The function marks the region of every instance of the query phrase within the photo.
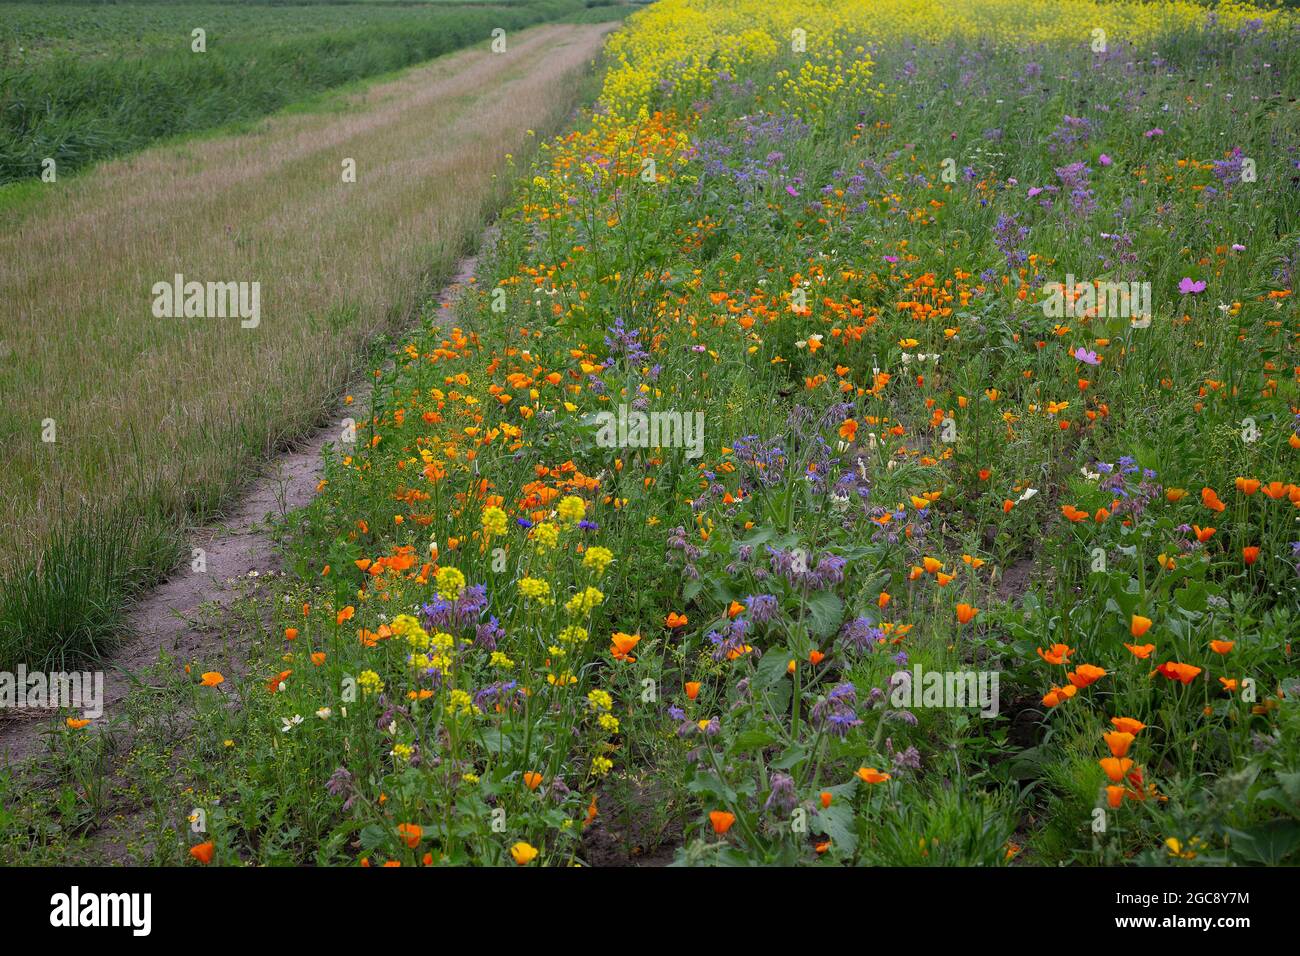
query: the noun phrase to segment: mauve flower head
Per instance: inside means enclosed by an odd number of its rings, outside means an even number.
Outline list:
[[[772,619],[777,615],[779,609],[777,600],[774,595],[764,594],[747,596],[744,603],[754,624],[763,623]]]
[[[334,796],[339,796],[351,793],[353,778],[349,771],[341,766],[332,773],[325,786],[328,793]]]
[[[797,804],[794,779],[789,775],[779,771],[774,772],[770,780],[771,791],[764,805],[765,810],[776,812],[783,815],[788,815]]]
[[[858,617],[842,626],[839,637],[843,643],[857,652],[866,652],[874,649],[878,641],[883,638],[883,631],[872,621],[865,617]]]

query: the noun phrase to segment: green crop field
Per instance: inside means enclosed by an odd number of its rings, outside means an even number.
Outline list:
[[[129,152],[171,135],[197,132],[260,117],[301,98],[355,80],[383,74],[489,38],[492,29],[511,29],[585,13],[583,0],[515,0],[502,3],[465,4],[448,1],[399,5],[375,2],[342,4],[266,5],[242,3],[0,4],[0,184],[39,177],[46,159],[54,160],[56,173],[72,172],[98,160]]]

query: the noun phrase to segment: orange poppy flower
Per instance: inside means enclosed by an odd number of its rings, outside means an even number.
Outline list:
[[[1239,684],[1238,680],[1224,677],[1217,678],[1226,692],[1231,693],[1235,692],[1238,688]]]
[[[1236,643],[1232,641],[1215,640],[1210,642],[1210,646],[1211,650],[1220,655],[1225,655],[1231,651]]]
[[[887,773],[878,772],[875,768],[862,767],[855,774],[865,782],[872,785],[881,783],[890,779],[891,775]]]
[[[281,684],[285,682],[292,673],[291,669],[280,672],[276,677],[267,682],[267,687],[268,691],[273,694],[277,692]]]
[[[1122,758],[1126,756],[1131,745],[1135,739],[1134,734],[1122,731],[1111,731],[1103,734],[1103,738],[1114,758]]]
[[[832,804],[833,795],[827,791],[820,792],[820,803],[823,809],[827,808]]]
[[[1117,809],[1121,806],[1123,798],[1126,789],[1123,785],[1113,784],[1106,787],[1108,805],[1113,809]]]
[[[213,841],[208,841],[190,848],[189,853],[192,858],[205,865],[210,864],[213,858],[215,847]]]
[[[1069,657],[1073,653],[1073,649],[1064,644],[1054,644],[1048,652],[1044,652],[1042,648],[1036,648],[1039,657],[1051,664],[1058,665],[1066,663]]]
[[[943,566],[943,563],[932,557],[923,557],[922,564],[926,573],[936,574]]]
[[[70,717],[66,719],[66,725],[73,730],[78,730],[83,729],[91,723],[91,720],[87,719],[80,719]]]
[[[979,612],[977,608],[965,603],[960,603],[956,605],[956,617],[959,624],[964,625],[972,621]]]
[[[543,775],[534,771],[528,771],[523,774],[523,780],[530,791],[535,791],[543,781]]]
[[[1290,486],[1279,481],[1272,481],[1262,487],[1265,495],[1274,500],[1279,500],[1289,494]]]
[[[1202,528],[1196,524],[1192,526],[1196,538],[1198,542],[1203,543],[1207,542],[1215,533],[1217,529],[1213,527]]]
[[[402,823],[397,825],[397,831],[400,838],[408,847],[413,849],[418,846],[423,833],[421,825],[410,823]]]
[[[736,818],[734,814],[726,811],[714,810],[709,813],[709,818],[712,828],[716,834],[722,835],[726,833],[734,823]]]
[[[1093,665],[1083,664],[1067,674],[1067,678],[1075,687],[1084,688],[1090,685],[1106,675],[1105,669]]]
[[[1243,560],[1245,564],[1249,566],[1255,564],[1258,559],[1260,552],[1260,547],[1256,546],[1247,546],[1242,549]]]
[[[1145,635],[1152,625],[1152,619],[1141,615],[1134,614],[1131,618],[1130,627],[1130,633],[1135,638],[1140,638]]]
[[[1111,719],[1112,725],[1119,731],[1136,736],[1141,730],[1145,729],[1146,725],[1136,719],[1127,717],[1115,717]]]
[[[616,631],[612,636],[610,651],[615,660],[634,662],[636,658],[630,656],[630,652],[634,649],[641,639],[640,635],[631,635]]]
[[[686,682],[684,686],[685,692],[688,699],[693,700],[697,699],[701,686],[701,682],[695,681]]]
[[[537,857],[539,851],[525,841],[519,841],[510,847],[509,851],[512,859],[519,866],[523,866],[527,864]]]
[[[666,626],[670,629],[677,629],[685,626],[688,622],[688,617],[684,614],[676,612],[670,612],[667,616],[665,622]]]
[[[293,642],[298,636],[299,632],[297,628],[291,627],[287,627],[284,632],[286,640]]]
[[[820,664],[825,658],[825,654],[815,649],[809,652],[809,660],[812,665]]]
[[[1154,644],[1137,645],[1125,643],[1124,645],[1137,659],[1147,659],[1155,648]]]
[[[1177,680],[1186,686],[1201,673],[1201,668],[1192,665],[1174,662],[1165,662],[1158,666],[1157,671],[1170,680]]]
[[[1042,700],[1043,704],[1050,708],[1054,707],[1062,703],[1076,695],[1078,689],[1072,684],[1068,683],[1061,687],[1053,687],[1049,692]]]
[[[1242,477],[1238,477],[1235,481],[1235,485],[1238,490],[1249,496],[1253,495],[1261,487],[1261,482],[1257,479],[1249,479]]]
[[[201,682],[202,686],[213,687],[218,685],[224,682],[225,678],[220,672],[210,671],[203,674],[201,678]]]
[[[1109,779],[1115,783],[1122,781],[1125,775],[1133,765],[1134,761],[1127,758],[1108,757],[1099,760],[1099,764]]]
[[[1201,497],[1203,505],[1213,511],[1218,512],[1224,511],[1226,506],[1219,498],[1216,492],[1212,489],[1208,487],[1204,487],[1201,492]]]

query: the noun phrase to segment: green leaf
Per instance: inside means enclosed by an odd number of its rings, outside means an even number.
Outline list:
[[[363,853],[370,853],[380,847],[388,844],[390,835],[385,829],[375,824],[369,824],[361,830],[359,837]]]
[[[811,630],[822,639],[830,638],[838,629],[843,619],[844,601],[833,592],[818,592],[808,598],[807,605],[811,615]]]
[[[833,852],[850,856],[856,849],[858,841],[855,825],[855,819],[852,806],[845,801],[820,810],[815,815],[814,828],[823,833],[830,839]]]
[[[786,676],[788,664],[791,658],[791,652],[783,646],[767,650],[757,665],[754,680],[755,689],[764,690],[774,686]]]
[[[1230,837],[1229,847],[1232,852],[1248,861],[1273,866],[1279,865],[1300,847],[1300,825],[1292,821],[1276,820],[1241,831],[1230,827],[1225,829]]]
[[[780,739],[773,734],[763,729],[748,729],[737,735],[731,747],[733,753],[742,753],[757,750],[775,743]]]

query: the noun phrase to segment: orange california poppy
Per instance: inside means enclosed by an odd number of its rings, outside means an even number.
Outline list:
[[[1119,731],[1135,736],[1147,726],[1136,719],[1127,717],[1115,717],[1111,719],[1111,724]]]
[[[1279,500],[1289,494],[1290,486],[1279,481],[1272,481],[1262,487],[1265,495],[1274,500]]]
[[[1140,638],[1145,635],[1152,625],[1152,619],[1139,615],[1135,614],[1131,616],[1130,629],[1130,633],[1135,638]]]
[[[965,603],[960,603],[956,605],[956,617],[959,624],[964,625],[970,622],[980,612],[977,608]]]
[[[1138,645],[1125,643],[1124,645],[1137,659],[1147,659],[1157,646],[1150,644]]]
[[[687,615],[676,612],[670,612],[667,616],[665,622],[666,626],[670,629],[675,629],[683,627],[688,623]]]
[[[1256,546],[1247,546],[1242,549],[1243,560],[1245,564],[1249,566],[1255,564],[1258,559],[1260,552],[1260,547]]]
[[[1073,649],[1064,644],[1053,644],[1049,651],[1044,652],[1042,648],[1036,648],[1037,652],[1040,657],[1050,664],[1059,665],[1066,663],[1069,657],[1073,653]]]
[[[534,771],[528,771],[523,774],[523,780],[530,791],[535,791],[543,781],[543,775]]]
[[[887,773],[878,772],[875,768],[862,767],[855,773],[858,777],[868,784],[878,784],[890,779],[891,775]]]
[[[1158,666],[1157,671],[1170,680],[1177,680],[1186,686],[1201,673],[1201,668],[1192,665],[1174,662],[1166,662]]]
[[[1232,641],[1215,640],[1210,642],[1210,646],[1211,650],[1220,655],[1225,655],[1231,651],[1236,643]]]
[[[210,864],[213,858],[215,846],[211,840],[207,842],[191,847],[189,851],[190,856],[199,862],[205,865]]]
[[[421,825],[410,823],[402,823],[397,825],[397,831],[400,838],[408,847],[413,849],[418,846],[423,833]]]
[[[1101,667],[1083,663],[1067,674],[1067,678],[1075,687],[1084,688],[1090,685],[1106,675],[1106,671]]]
[[[712,828],[716,834],[722,835],[726,833],[734,823],[736,818],[734,814],[726,811],[714,810],[709,813],[709,818]]]
[[[1103,738],[1114,758],[1122,758],[1126,756],[1131,745],[1135,739],[1134,734],[1122,731],[1112,731],[1103,734]]]
[[[1109,757],[1099,760],[1099,764],[1110,780],[1115,783],[1122,781],[1125,775],[1133,765],[1133,760],[1126,758]]]
[[[610,651],[615,660],[634,662],[635,658],[629,655],[642,638],[638,635],[631,635],[616,631],[612,636]]]
[[[701,682],[697,681],[685,682],[684,688],[686,695],[690,700],[695,700],[698,696],[701,686]]]

